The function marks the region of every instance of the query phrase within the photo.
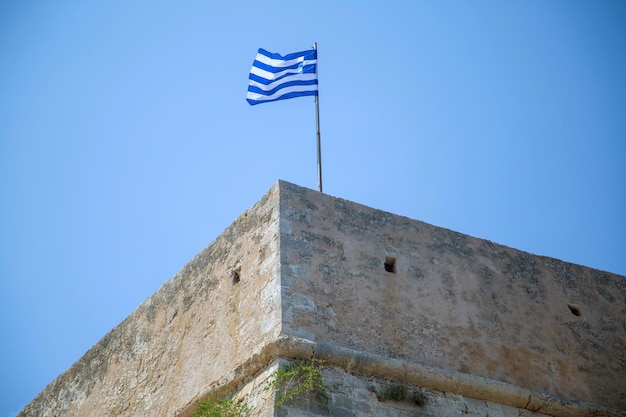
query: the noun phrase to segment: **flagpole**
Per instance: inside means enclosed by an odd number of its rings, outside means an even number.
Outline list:
[[[318,185],[319,192],[323,192],[322,181],[322,172],[321,149],[321,140],[320,127],[319,104],[319,83],[318,85],[318,93],[315,97],[316,113],[316,121],[317,133],[316,131],[317,139],[317,163]],[[315,42],[313,46],[313,50],[317,50],[317,43]],[[317,65],[316,70],[317,72]]]

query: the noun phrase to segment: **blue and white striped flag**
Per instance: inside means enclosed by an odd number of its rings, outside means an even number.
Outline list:
[[[282,56],[276,53],[272,53],[260,48],[253,63],[249,78],[249,83],[247,95],[247,101],[251,105],[303,96],[318,96],[317,66],[317,49],[293,53]]]

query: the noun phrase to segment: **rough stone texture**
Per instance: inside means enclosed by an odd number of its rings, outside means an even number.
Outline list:
[[[361,374],[334,367],[323,366],[321,370],[329,403],[325,405],[319,403],[313,394],[286,403],[278,409],[274,408],[275,394],[267,389],[269,376],[280,366],[288,365],[290,361],[279,359],[247,381],[241,389],[236,391],[232,397],[236,400],[243,401],[251,407],[255,417],[307,417],[328,416],[339,417],[362,416],[387,417],[457,417],[461,415],[469,417],[543,417],[547,415],[501,404],[492,401],[478,400],[453,393],[423,388],[404,383]],[[385,398],[385,394],[399,386],[404,389],[403,399],[398,400]],[[416,404],[415,395],[420,392],[420,402]]]
[[[566,399],[575,399],[622,409],[626,409],[626,279],[621,276],[531,254],[340,199],[332,198],[311,190],[285,184],[281,196],[281,253],[284,333],[304,338],[500,381]],[[386,272],[384,265],[387,257],[396,257],[396,273]]]
[[[195,403],[213,391],[221,395],[232,394],[254,406],[254,416],[315,416],[322,412],[307,402],[274,410],[272,394],[263,390],[264,382],[280,359],[320,357],[329,365],[323,374],[332,396],[330,415],[427,416],[477,415],[537,417],[539,412],[555,416],[625,415],[626,403],[626,277],[523,252],[279,181],[254,207],[241,216],[211,244],[29,404],[19,416],[190,416]],[[369,389],[369,384],[401,383],[427,390],[432,401],[423,407],[399,403],[381,403]],[[395,258],[394,273],[384,269]]]
[[[278,278],[278,190],[275,186],[264,198],[234,223],[132,314],[85,354],[79,361],[52,383],[18,415],[23,416],[171,416],[209,391],[211,384],[224,383],[224,379],[232,379],[231,371],[280,335],[280,290]],[[240,269],[240,282],[234,285],[232,273],[236,269]]]
[[[348,372],[334,368],[325,368],[322,373],[326,385],[330,403],[326,407],[322,406],[313,398],[304,398],[293,403],[282,407],[275,415],[282,417],[303,417],[326,416],[341,417],[362,416],[385,417],[456,417],[460,416],[475,417],[542,417],[546,415],[491,402],[472,399],[456,394],[424,389],[422,388]],[[405,398],[399,400],[385,399],[384,394],[388,390],[400,386],[405,390]],[[412,396],[418,392],[422,394],[425,402],[417,405]]]

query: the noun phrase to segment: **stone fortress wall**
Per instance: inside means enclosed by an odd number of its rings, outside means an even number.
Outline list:
[[[242,215],[212,243],[192,259],[183,269],[143,303],[126,319],[109,333],[68,370],[54,381],[21,412],[18,416],[172,416],[197,399],[200,393],[208,391],[210,385],[233,379],[232,372],[269,342],[279,337],[281,331],[278,247],[278,188],[274,188],[251,209]],[[237,282],[236,274],[246,277]]]
[[[531,254],[278,181],[256,205],[242,215],[211,244],[29,404],[19,416],[189,416],[196,402],[213,392],[234,394],[254,406],[254,416],[372,415],[383,416],[435,415],[570,416],[626,415],[626,277]],[[330,408],[323,411],[306,401],[276,410],[270,393],[262,389],[269,373],[283,361],[312,357],[325,360],[324,378],[329,390]],[[429,401],[424,405],[379,401],[371,388],[397,382],[426,391]]]

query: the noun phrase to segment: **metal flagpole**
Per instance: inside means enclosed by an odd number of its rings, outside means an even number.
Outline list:
[[[318,188],[320,192],[323,192],[322,181],[322,172],[321,149],[321,140],[320,127],[319,104],[319,83],[318,86],[318,93],[315,97],[316,111],[317,140],[317,160],[318,182]],[[317,51],[317,43],[315,42],[312,48]],[[317,66],[316,64],[316,74],[317,72]]]

